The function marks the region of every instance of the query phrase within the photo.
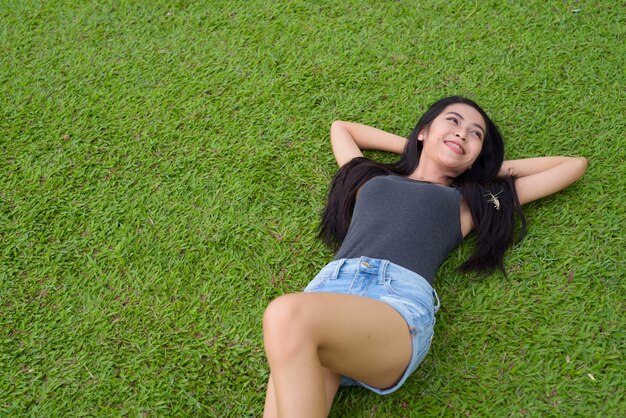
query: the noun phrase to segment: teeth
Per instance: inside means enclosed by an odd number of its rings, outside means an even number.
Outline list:
[[[462,147],[461,147],[457,144],[453,142],[447,142],[447,144],[451,145],[455,148],[460,152],[463,153],[463,151]]]

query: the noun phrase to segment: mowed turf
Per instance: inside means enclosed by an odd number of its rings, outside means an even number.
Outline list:
[[[626,187],[624,6],[612,1],[282,1],[0,1],[0,416],[261,416],[268,368],[264,355],[261,324],[264,307],[276,296],[300,290],[333,255],[316,237],[319,217],[335,167],[327,133],[334,119],[358,121],[406,136],[430,103],[446,95],[463,94],[479,102],[501,128],[507,144],[507,158],[576,154],[590,158],[589,170],[580,181],[563,192],[527,206],[529,233],[507,256],[508,277],[462,275],[455,270],[470,252],[473,238],[454,251],[439,272],[435,286],[442,301],[430,355],[402,389],[384,398],[360,389],[341,389],[331,412],[332,417],[493,416],[623,416],[626,411],[624,361],[626,334],[624,231]],[[391,161],[394,156],[369,152],[370,157]]]

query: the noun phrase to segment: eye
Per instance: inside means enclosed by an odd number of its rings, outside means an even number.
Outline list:
[[[473,133],[477,138],[482,139],[482,133],[479,131],[472,131],[472,135]]]
[[[458,119],[454,117],[448,117],[447,120],[451,121],[456,125],[458,125]]]

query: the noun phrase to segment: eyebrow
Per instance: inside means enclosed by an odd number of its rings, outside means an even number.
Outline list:
[[[450,114],[450,113],[455,115],[459,117],[460,119],[465,120],[463,116],[460,114],[456,112],[452,111],[448,112],[445,114]],[[485,131],[483,127],[477,123],[473,123],[471,124],[479,128],[480,128],[483,133],[484,136],[485,132]]]

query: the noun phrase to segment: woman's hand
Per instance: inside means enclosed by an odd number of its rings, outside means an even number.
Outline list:
[[[581,177],[586,170],[587,164],[587,160],[582,157],[569,157],[557,156],[555,157],[543,157],[504,161],[499,174],[502,175],[512,175],[516,177],[515,184],[520,203],[524,204],[555,193],[565,188],[573,183]]]
[[[403,152],[407,139],[403,137],[380,130],[369,126],[351,122],[337,121],[332,123],[330,133],[333,152],[339,168],[354,158],[363,156],[362,150],[377,150],[391,152],[398,154]]]

